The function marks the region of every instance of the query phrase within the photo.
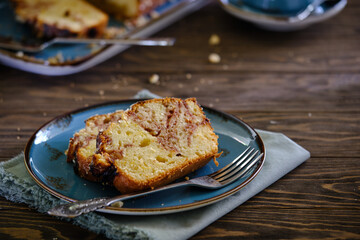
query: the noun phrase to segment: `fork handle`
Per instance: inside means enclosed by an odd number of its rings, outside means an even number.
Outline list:
[[[47,213],[54,216],[66,217],[70,217],[70,218],[74,217],[103,208],[112,204],[116,202],[145,195],[148,194],[158,192],[172,188],[188,185],[193,185],[192,181],[182,181],[184,182],[175,183],[144,192],[121,195],[109,198],[96,198],[69,203],[58,205],[52,208]]]
[[[175,38],[129,38],[123,39],[119,38],[115,39],[105,38],[62,38],[58,37],[51,40],[51,44],[54,43],[63,43],[72,44],[76,43],[89,44],[95,43],[93,44],[105,44],[103,45],[110,44],[133,45],[148,46],[170,46],[174,45],[175,41]]]

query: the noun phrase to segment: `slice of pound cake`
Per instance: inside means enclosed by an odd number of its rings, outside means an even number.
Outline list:
[[[39,37],[45,37],[49,38],[54,37],[67,37],[71,36],[76,37],[97,37],[102,36],[108,23],[108,15],[103,12],[84,0],[12,0],[15,6],[15,11],[16,17],[20,22],[27,23],[33,27]]]
[[[112,184],[122,193],[136,192],[157,187],[169,183],[198,169],[207,164],[209,160],[218,156],[218,138],[201,108],[197,103],[195,97],[184,100],[176,98],[164,98],[141,101],[131,106],[131,108],[123,112],[118,112],[119,116],[116,120],[106,123],[107,128],[103,131],[99,131],[96,140],[96,151],[92,147],[93,154],[86,155],[86,171],[77,169],[79,173],[86,172],[85,177],[88,179]],[[80,169],[79,157],[74,160],[76,166]],[[85,129],[76,134],[84,135],[82,132],[90,132]],[[71,152],[72,140],[68,152],[68,159]]]
[[[70,139],[68,150],[66,152],[67,157],[67,161],[74,163],[74,169],[77,174],[86,179],[93,181],[100,181],[100,178],[93,174],[91,165],[93,156],[96,151],[96,139],[99,133],[100,132],[105,130],[112,122],[116,122],[123,117],[123,111],[117,111],[117,112],[106,114],[100,115],[96,115],[86,120],[86,127],[78,132],[74,134],[73,138]]]

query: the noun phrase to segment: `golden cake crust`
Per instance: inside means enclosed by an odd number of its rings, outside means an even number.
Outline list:
[[[213,158],[217,155],[217,151],[213,153],[209,154],[206,156],[199,157],[188,162],[187,163],[169,171],[162,175],[159,175],[158,177],[145,182],[141,182],[134,179],[132,177],[120,172],[118,175],[116,175],[113,181],[113,185],[122,193],[127,193],[136,192],[149,189],[153,189],[157,187],[165,185],[174,181],[175,180],[185,176],[204,166]]]

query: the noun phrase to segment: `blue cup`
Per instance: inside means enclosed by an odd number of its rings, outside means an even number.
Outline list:
[[[295,14],[305,9],[308,5],[314,1],[315,0],[241,0],[241,2],[248,6],[267,13],[274,14]]]

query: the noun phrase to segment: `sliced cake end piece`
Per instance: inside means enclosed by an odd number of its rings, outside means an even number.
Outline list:
[[[85,128],[74,134],[74,135],[70,140],[68,149],[66,152],[67,157],[67,161],[73,163],[75,172],[84,178],[93,181],[100,181],[100,177],[94,173],[94,171],[92,167],[93,157],[96,151],[96,139],[100,131],[104,131],[112,122],[115,122],[123,118],[123,111],[117,111],[117,112],[106,114],[92,116],[92,117],[86,120],[86,124]]]

